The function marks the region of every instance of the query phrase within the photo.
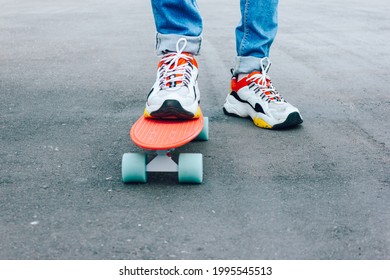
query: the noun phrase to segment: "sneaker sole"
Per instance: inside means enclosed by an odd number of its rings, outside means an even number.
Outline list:
[[[297,112],[292,112],[283,123],[277,124],[272,127],[272,129],[276,129],[280,130],[296,126],[302,123],[303,121],[299,113]]]
[[[145,117],[153,118],[166,119],[190,119],[199,118],[200,116],[200,108],[198,107],[197,111],[195,114],[184,109],[181,105],[179,101],[175,100],[165,100],[161,107],[157,110],[151,113],[148,113],[145,108],[145,114],[144,112]]]
[[[262,119],[257,117],[256,116],[253,120],[254,124],[259,127],[268,129],[281,130],[293,127],[298,125],[302,123],[303,121],[299,113],[298,112],[294,112],[290,114],[289,114],[285,121],[282,123],[272,126]],[[251,119],[251,117],[250,116],[246,117],[242,117],[236,114],[228,112],[223,106],[223,111],[225,115],[231,116],[233,117]]]

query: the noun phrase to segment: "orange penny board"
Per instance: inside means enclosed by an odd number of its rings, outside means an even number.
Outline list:
[[[147,118],[141,116],[132,127],[130,131],[130,136],[133,142],[138,146],[144,149],[155,150],[168,150],[182,146],[196,138],[202,130],[204,121],[202,114],[199,118],[188,120],[167,120]]]

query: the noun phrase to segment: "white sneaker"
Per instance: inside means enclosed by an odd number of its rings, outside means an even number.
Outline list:
[[[262,67],[261,71],[257,71],[250,73],[238,80],[237,76],[232,77],[231,84],[231,92],[227,97],[223,109],[225,114],[242,117],[251,117],[255,125],[262,128],[275,129],[282,129],[298,125],[303,122],[302,118],[298,109],[286,101],[276,90],[272,84],[270,79],[267,74],[270,64],[268,58],[264,58],[261,62]],[[266,66],[262,66],[265,62]]]
[[[156,81],[151,90],[147,98],[146,106],[144,112],[144,117],[155,118],[166,118],[187,119],[198,118],[200,114],[199,104],[200,100],[200,94],[197,81],[198,73],[198,65],[193,55],[183,51],[188,41],[184,38],[180,38],[176,45],[176,52],[167,53],[162,58],[158,66]],[[181,42],[182,45],[180,49]]]

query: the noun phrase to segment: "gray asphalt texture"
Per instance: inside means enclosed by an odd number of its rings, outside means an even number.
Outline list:
[[[280,2],[280,28],[271,52],[272,67],[270,72],[274,85],[285,98],[300,109],[305,123],[293,130],[274,131],[257,128],[250,120],[224,116],[221,107],[229,90],[230,70],[235,54],[234,28],[239,19],[238,0],[198,1],[204,19],[204,39],[199,63],[203,113],[210,117],[210,141],[193,143],[181,148],[177,152],[201,152],[204,156],[204,183],[200,185],[179,185],[175,174],[151,175],[147,184],[124,185],[121,181],[121,158],[123,153],[141,151],[129,140],[129,128],[142,113],[147,94],[154,81],[158,59],[155,53],[155,29],[149,1],[87,1],[0,0],[0,259],[390,259],[390,151],[389,123],[390,7],[386,0],[322,0],[316,1],[292,0]]]

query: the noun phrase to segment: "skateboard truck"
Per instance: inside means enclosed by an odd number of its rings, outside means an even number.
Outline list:
[[[177,172],[179,183],[202,183],[203,179],[203,155],[200,153],[180,153],[177,164],[172,158],[171,153],[177,148],[189,142],[193,139],[200,141],[208,141],[208,118],[204,116],[202,125],[196,134],[191,134],[191,139],[183,141],[181,144],[174,144],[173,146],[161,148],[154,145],[147,146],[143,146],[138,142],[134,141],[135,137],[131,137],[134,142],[146,151],[142,153],[124,153],[122,159],[122,179],[124,183],[143,183],[147,182],[147,172]],[[161,124],[165,130],[150,130],[144,139],[153,141],[159,137],[173,134],[177,135],[179,131],[187,131],[191,132],[190,126],[190,122],[174,122]],[[151,161],[147,162],[147,154],[151,154],[155,157]],[[154,129],[156,121],[152,120],[149,123],[150,127]],[[194,120],[192,125],[199,125],[198,120]],[[144,124],[146,120],[140,118],[139,123]],[[155,137],[150,138],[151,134]]]
[[[147,172],[178,172],[178,164],[174,161],[172,160],[171,153],[174,149],[170,150],[160,150],[156,151],[156,156],[147,164],[146,169]]]

